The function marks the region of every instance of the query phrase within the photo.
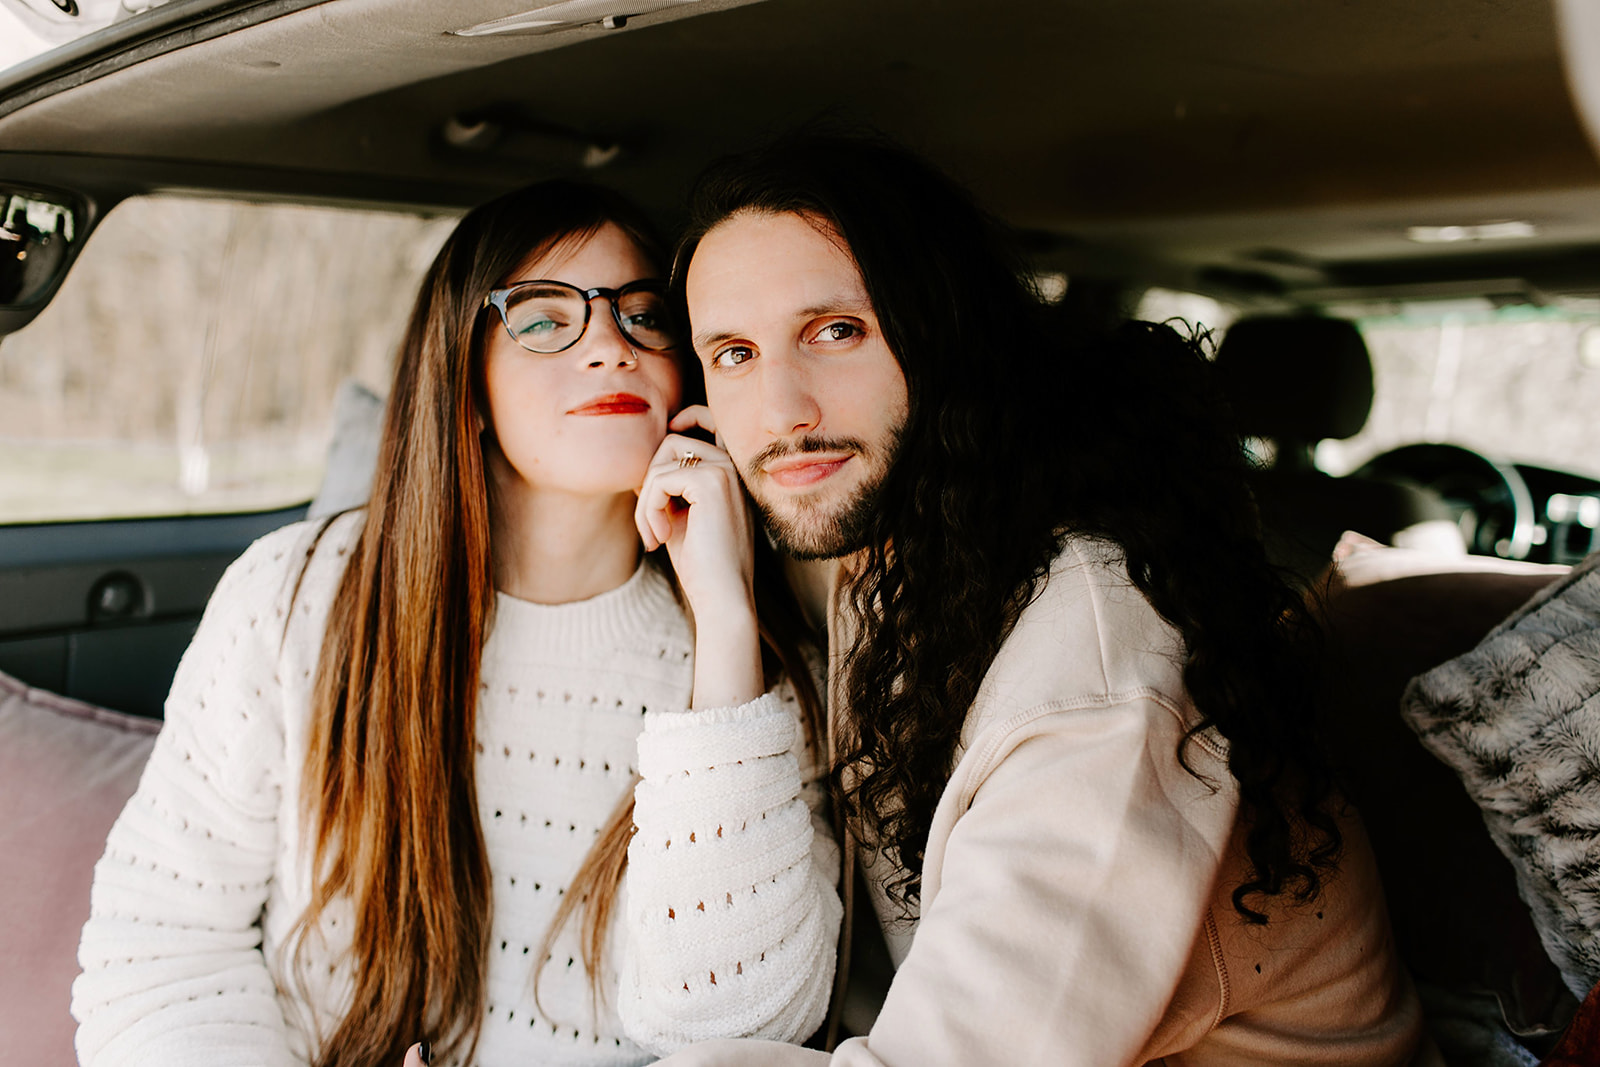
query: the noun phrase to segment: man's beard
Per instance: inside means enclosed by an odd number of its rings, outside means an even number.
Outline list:
[[[861,439],[806,437],[797,442],[771,445],[752,458],[743,472],[747,486],[760,484],[752,475],[773,459],[788,455],[819,452],[846,452],[868,466],[870,475],[842,502],[827,510],[806,502],[790,502],[788,513],[781,513],[755,493],[751,494],[775,548],[799,560],[822,560],[848,555],[865,546],[883,495],[884,486],[898,454],[902,427],[896,426],[881,452],[871,451]]]

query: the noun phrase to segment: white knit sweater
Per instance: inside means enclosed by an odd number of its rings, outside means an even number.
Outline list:
[[[623,586],[581,603],[544,607],[500,595],[481,664],[477,769],[479,813],[495,883],[487,1010],[476,1062],[483,1065],[636,1064],[702,1037],[747,1035],[799,1041],[818,1027],[830,992],[839,913],[836,848],[817,812],[821,795],[787,686],[738,708],[689,713],[693,641],[666,580],[645,565]],[[327,612],[362,520],[356,515],[337,518],[312,554],[314,525],[294,525],[260,539],[223,576],[174,681],[164,727],[138,789],[114,827],[96,875],[73,994],[79,1060],[90,1067],[201,1067],[302,1065],[341,1014],[350,991],[348,907],[326,914],[301,969],[285,950],[310,890],[298,812],[313,679]],[[536,953],[566,885],[639,770],[629,877],[614,913],[604,986],[611,994],[596,1012],[571,923],[558,939],[540,981],[540,1011],[530,984]]]

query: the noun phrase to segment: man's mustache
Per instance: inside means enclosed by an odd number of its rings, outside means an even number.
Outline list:
[[[867,452],[866,444],[860,439],[851,437],[825,437],[809,435],[796,439],[772,442],[754,455],[746,466],[748,472],[758,472],[771,462],[790,455],[825,452],[836,452],[863,455]]]

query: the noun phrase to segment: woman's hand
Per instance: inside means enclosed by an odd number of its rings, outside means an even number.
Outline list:
[[[763,690],[753,590],[753,525],[734,463],[723,449],[682,433],[695,426],[715,433],[709,408],[694,405],[673,417],[641,487],[634,517],[646,551],[665,545],[693,615],[696,632],[694,708],[734,706],[756,698]]]
[[[696,405],[677,414],[668,425],[669,432],[652,459],[638,497],[635,520],[647,552],[666,544],[677,577],[697,617],[742,610],[753,614],[752,583],[753,570],[752,525],[736,469],[729,455],[716,445],[683,435],[683,431],[697,426],[714,432],[709,409]]]

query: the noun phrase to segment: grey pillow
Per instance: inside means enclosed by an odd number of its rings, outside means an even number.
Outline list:
[[[334,427],[322,483],[307,511],[307,518],[317,518],[364,505],[369,497],[376,466],[385,408],[385,400],[357,381],[350,379],[341,384],[335,398]]]
[[[1600,557],[1599,553],[1539,593],[1487,635],[1476,648],[1410,681],[1402,699],[1402,713],[1425,746],[1458,774],[1481,811],[1492,837],[1516,870],[1519,893],[1529,907],[1544,946],[1574,995],[1581,999],[1600,981]]]

